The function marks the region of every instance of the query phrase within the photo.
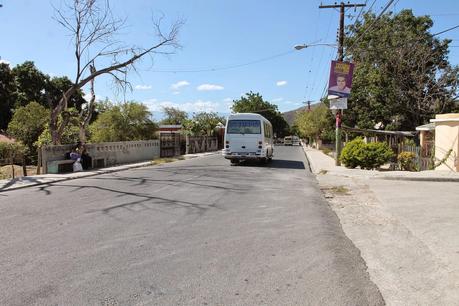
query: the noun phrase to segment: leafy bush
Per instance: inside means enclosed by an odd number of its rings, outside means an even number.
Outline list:
[[[361,164],[362,151],[365,145],[365,144],[362,138],[358,137],[351,141],[346,144],[341,153],[340,159],[343,164],[348,168],[355,168]]]
[[[21,143],[15,142],[17,143],[4,142],[0,142],[0,159],[10,159],[11,157],[16,158],[22,157],[25,153],[26,151],[26,147]]]
[[[329,148],[325,147],[321,147],[320,149],[323,153],[327,155],[333,151]]]
[[[394,154],[390,147],[385,143],[375,142],[377,143],[369,143],[365,145],[363,163],[360,167],[367,169],[373,169],[377,168],[386,163],[390,161]]]
[[[390,160],[393,156],[393,152],[386,143],[370,143],[366,144],[362,138],[356,138],[347,144],[343,149],[340,157],[341,161],[346,167],[350,168],[354,168],[358,166],[363,169],[374,169],[379,167]]]
[[[409,152],[403,151],[405,152],[401,152],[398,156],[398,161],[402,170],[410,171],[414,171],[416,170],[415,163],[415,157],[416,157],[415,153],[411,152]]]

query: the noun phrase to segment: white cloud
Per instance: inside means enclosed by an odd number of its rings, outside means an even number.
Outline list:
[[[220,109],[221,105],[216,102],[199,100],[191,102],[181,103],[177,103],[170,101],[164,100],[166,101],[159,101],[156,99],[143,100],[143,104],[147,105],[150,111],[155,112],[162,112],[162,107],[173,107],[185,111],[189,113],[196,112],[210,112],[227,111],[227,108]]]
[[[182,87],[190,85],[191,84],[187,81],[185,80],[181,80],[183,81],[180,81],[171,85],[171,89],[175,91],[176,92]]]
[[[90,102],[91,96],[91,94],[89,93],[86,94],[82,97],[88,102]],[[104,97],[97,95],[96,96],[96,101],[100,101],[104,100]]]
[[[223,102],[231,102],[234,100],[231,98],[227,98],[223,99]]]
[[[136,85],[135,88],[137,90],[148,90],[152,88],[152,86],[150,85]]]
[[[154,98],[150,98],[152,99],[148,99],[142,102],[143,104],[147,105],[151,105],[157,102],[158,100]]]
[[[6,60],[0,59],[0,64],[5,64],[10,65],[10,62]]]
[[[209,101],[198,100],[194,102],[190,102],[183,104],[182,105],[183,109],[189,112],[217,112],[219,105],[218,103]]]
[[[284,100],[284,99],[280,97],[281,98],[276,98],[271,100],[271,102],[280,102]]]
[[[283,80],[281,81],[276,82],[276,85],[279,86],[285,86],[287,83],[287,81]]]
[[[171,94],[176,95],[180,94],[180,92],[179,91],[175,91]]]
[[[210,84],[201,84],[203,85],[199,85],[197,88],[198,91],[208,91],[223,90],[224,88],[224,87],[220,85]]]

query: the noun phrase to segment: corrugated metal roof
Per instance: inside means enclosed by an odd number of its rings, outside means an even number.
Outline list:
[[[416,127],[416,130],[419,131],[430,131],[435,130],[435,124],[433,123],[430,123]]]

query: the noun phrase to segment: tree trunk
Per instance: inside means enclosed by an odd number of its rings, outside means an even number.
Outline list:
[[[22,164],[23,176],[26,177],[27,175],[27,173],[26,160],[24,156],[22,160]]]
[[[14,163],[14,159],[12,155],[10,158],[10,162],[12,169],[12,177],[14,180],[15,176],[15,172]]]
[[[38,148],[38,152],[37,167],[36,174],[41,174],[42,158],[42,147],[40,147]]]

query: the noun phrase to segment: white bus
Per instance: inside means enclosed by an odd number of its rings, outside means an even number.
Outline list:
[[[297,136],[292,136],[292,145],[295,146],[299,146],[301,145],[300,140],[301,139]]]
[[[284,139],[284,145],[287,146],[292,146],[293,144],[292,140],[292,136],[285,136]]]
[[[236,164],[243,160],[257,160],[267,162],[271,160],[273,155],[273,131],[271,123],[261,115],[253,113],[237,113],[229,116],[226,123],[225,136],[225,146],[222,153],[225,158],[230,160],[232,164]]]

